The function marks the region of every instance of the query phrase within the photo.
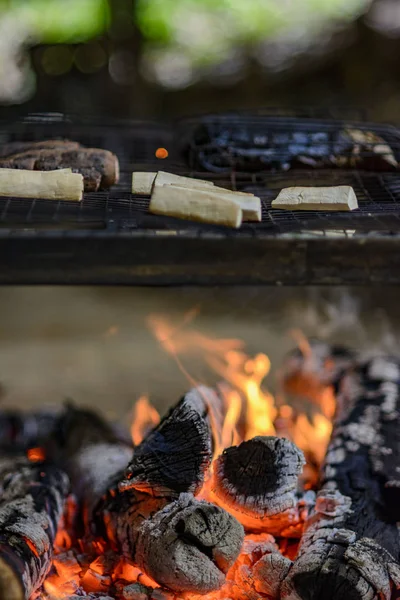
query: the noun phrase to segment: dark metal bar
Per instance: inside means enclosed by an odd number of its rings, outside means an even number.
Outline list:
[[[178,285],[363,285],[400,284],[400,238],[380,236],[341,237],[337,238],[305,236],[301,237],[227,237],[220,234],[194,235],[190,232],[129,232],[113,234],[102,231],[69,231],[60,236],[57,232],[8,232],[4,230],[0,232],[0,284],[46,284],[153,285],[157,286]]]

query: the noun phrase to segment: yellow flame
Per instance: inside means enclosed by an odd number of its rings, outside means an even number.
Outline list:
[[[131,433],[134,444],[137,445],[141,442],[148,431],[156,426],[160,421],[160,417],[158,412],[151,404],[147,396],[142,396],[137,401],[134,408],[134,413],[131,428]]]

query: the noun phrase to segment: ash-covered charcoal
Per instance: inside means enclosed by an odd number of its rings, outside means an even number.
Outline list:
[[[260,436],[225,450],[215,463],[212,484],[213,498],[232,513],[248,530],[270,532],[275,535],[288,527],[298,524],[300,518],[296,518],[298,478],[305,463],[303,454],[290,440],[269,436]]]
[[[204,470],[211,460],[211,434],[205,402],[189,393],[169,414],[139,447],[137,463],[134,450],[120,441],[110,426],[94,413],[69,407],[60,418],[59,431],[54,440],[61,461],[70,475],[73,488],[81,500],[88,529],[137,566],[158,583],[175,591],[207,592],[219,588],[224,581],[226,573],[237,558],[244,536],[243,527],[224,510],[207,502],[196,500],[191,494],[179,492],[199,489],[204,478]],[[171,464],[167,456],[178,456],[180,447],[185,453],[186,459],[183,464]],[[95,574],[89,573],[86,585],[102,583]],[[174,480],[173,474],[180,465],[184,475]],[[143,470],[148,466],[150,470],[147,483]],[[177,436],[170,435],[175,430]]]
[[[82,600],[82,597],[87,599],[85,600],[114,600],[116,599],[111,596],[106,596],[103,594],[90,594],[81,593],[77,594],[73,594],[72,596],[62,596],[62,600]]]
[[[0,460],[0,597],[9,600],[26,600],[32,596],[42,584],[52,565],[53,551],[57,530],[69,488],[69,479],[63,471],[48,463],[32,463],[23,455],[6,457],[3,455]]]
[[[88,192],[107,189],[119,181],[119,165],[118,158],[108,150],[93,148],[86,148],[77,143],[66,140],[50,140],[48,141],[22,144],[22,148],[10,154],[10,147],[2,148],[0,162],[0,168],[7,168],[46,171],[69,168],[74,172],[81,173],[84,179],[84,190]]]
[[[280,587],[292,564],[291,560],[282,555],[274,538],[267,533],[246,535],[240,555],[234,565],[229,572],[225,583],[219,590],[202,596],[196,594],[190,596],[190,600],[278,600],[280,596]]]
[[[229,448],[216,460],[211,485],[211,498],[217,504],[227,509],[244,527],[246,532],[267,532],[277,537],[297,539],[301,537],[305,523],[315,503],[315,494],[311,491],[301,492],[299,477],[304,465],[304,454],[288,439],[272,437],[256,437],[235,447]]]
[[[400,541],[397,523],[399,516],[398,473],[400,466],[399,447],[400,383],[400,362],[392,357],[385,356],[373,358],[350,368],[340,380],[335,422],[321,477],[322,487],[302,538],[298,555],[283,585],[281,600],[390,600],[394,591],[400,587]],[[389,494],[392,483],[394,494]]]
[[[392,149],[387,141],[373,132],[349,127],[341,129],[317,130],[317,125],[304,129],[303,123],[300,131],[296,131],[293,124],[285,130],[269,126],[262,122],[256,127],[253,121],[249,126],[229,124],[225,121],[220,123],[202,124],[198,126],[185,150],[194,166],[212,172],[229,172],[233,170],[245,172],[268,170],[285,171],[291,169],[362,169],[372,171],[390,171],[397,170],[399,165]]]

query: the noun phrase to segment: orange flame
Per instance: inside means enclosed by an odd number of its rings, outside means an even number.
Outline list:
[[[192,386],[197,383],[190,375],[182,364],[182,358],[191,354],[200,355],[204,362],[223,380],[217,387],[224,404],[224,419],[221,431],[214,427],[215,445],[215,458],[226,448],[258,435],[282,435],[291,439],[308,455],[312,455],[314,463],[320,463],[323,459],[331,431],[331,420],[335,409],[335,398],[331,387],[306,380],[306,384],[315,386],[312,391],[313,402],[318,405],[318,411],[309,418],[306,413],[298,413],[291,407],[284,404],[278,409],[275,399],[271,393],[264,388],[264,381],[270,371],[271,364],[267,355],[260,353],[252,357],[245,352],[245,343],[237,339],[220,339],[208,336],[190,326],[198,312],[197,308],[186,313],[180,323],[175,325],[161,315],[150,315],[147,320],[149,327],[162,348],[174,358],[179,368]],[[134,439],[143,439],[143,423],[155,423],[155,411],[146,397],[146,403],[139,399],[139,419],[133,423]],[[312,361],[312,350],[305,336],[299,331],[295,331],[291,334],[296,340],[306,360]],[[207,497],[207,483],[201,493],[201,497]],[[219,422],[215,417],[212,422]]]
[[[149,430],[155,427],[160,421],[160,416],[156,409],[151,405],[147,396],[143,396],[138,399],[135,405],[133,418],[131,428],[132,439],[135,445],[139,445]]]

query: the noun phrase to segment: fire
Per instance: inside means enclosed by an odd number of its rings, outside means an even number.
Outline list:
[[[302,392],[305,384],[307,393],[299,395],[309,397],[309,407],[299,412],[298,406],[290,406],[282,393],[274,397],[266,388],[265,382],[270,372],[271,364],[267,354],[261,353],[251,356],[247,353],[244,342],[237,339],[220,339],[205,335],[191,325],[199,310],[193,309],[185,315],[180,323],[175,325],[163,317],[154,314],[148,318],[148,324],[157,341],[169,356],[173,357],[180,371],[191,386],[199,384],[183,365],[185,358],[192,354],[199,357],[218,379],[216,386],[222,402],[222,421],[216,407],[210,406],[210,419],[214,432],[214,460],[198,497],[210,501],[216,501],[212,488],[215,461],[225,449],[257,436],[276,435],[289,438],[303,450],[308,461],[303,476],[304,489],[311,489],[317,481],[319,465],[323,459],[331,431],[331,421],[335,408],[335,400],[332,388],[320,383],[310,370],[305,381],[298,379],[289,382],[289,392]],[[118,586],[133,582],[154,588],[159,586],[137,568],[113,553],[102,539],[78,540],[81,556],[89,556],[84,564],[78,563],[77,556],[73,554],[71,536],[75,505],[71,499],[68,513],[57,535],[53,568],[44,585],[43,600],[64,599],[82,589],[86,593],[109,595],[110,588],[118,591]],[[243,591],[250,600],[260,598],[253,581],[244,577],[265,552],[279,552],[284,556],[293,557],[297,549],[297,541],[291,536],[277,545],[269,532],[246,535],[242,552],[227,576],[226,583],[221,590],[205,595],[191,594],[190,600],[221,600],[228,597],[238,599]],[[139,444],[151,429],[160,422],[160,416],[147,395],[142,395],[134,406],[131,434],[134,444]],[[297,512],[282,513],[290,528],[301,527],[306,517],[299,515],[303,509],[301,505]],[[304,336],[296,332],[296,338],[306,363],[312,360],[312,350]],[[40,448],[29,449],[28,456],[31,461],[43,459]]]
[[[160,421],[160,416],[156,409],[151,405],[147,396],[143,396],[138,399],[135,405],[131,429],[132,439],[135,445],[138,445],[146,435],[148,431],[155,427]]]
[[[148,319],[148,326],[163,349],[174,358],[179,368],[192,386],[198,383],[189,375],[182,362],[183,357],[193,354],[200,355],[204,362],[221,380],[217,387],[224,403],[224,419],[222,431],[214,431],[215,439],[215,458],[228,447],[257,436],[280,435],[290,438],[304,451],[308,457],[311,453],[314,463],[320,464],[324,456],[331,431],[331,421],[335,408],[333,389],[321,384],[314,379],[307,377],[306,384],[312,386],[308,390],[318,408],[317,412],[309,417],[305,412],[298,413],[292,407],[285,404],[279,405],[275,398],[264,386],[264,382],[270,371],[271,365],[269,358],[262,352],[252,357],[246,353],[244,341],[236,339],[220,339],[205,335],[191,326],[192,322],[199,312],[196,308],[187,313],[179,324],[175,325],[160,315],[151,315]],[[155,422],[154,409],[146,397],[146,404],[140,399],[140,417],[133,427],[137,439],[141,439],[140,427],[139,423]],[[306,338],[300,332],[296,331],[292,333],[306,361],[312,361],[312,351]],[[143,415],[143,407],[146,411]]]

